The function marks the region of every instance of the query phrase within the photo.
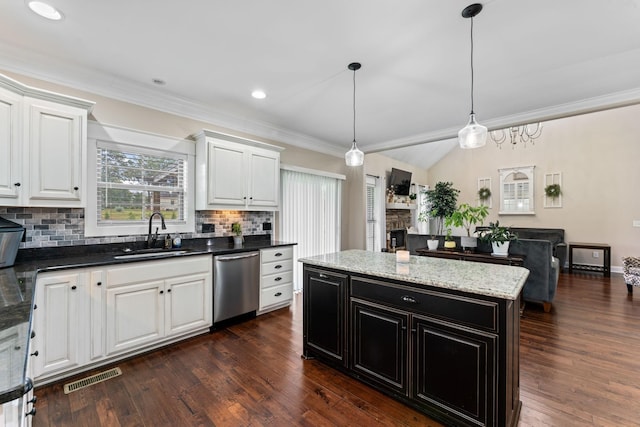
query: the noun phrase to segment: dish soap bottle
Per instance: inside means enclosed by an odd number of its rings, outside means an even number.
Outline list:
[[[181,248],[182,244],[182,239],[180,234],[178,233],[174,236],[173,241],[173,248]]]

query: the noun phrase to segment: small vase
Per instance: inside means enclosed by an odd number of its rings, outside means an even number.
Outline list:
[[[237,246],[242,246],[243,242],[243,236],[239,235],[241,236],[234,236],[233,238],[234,242],[234,246],[239,247]]]
[[[499,242],[492,242],[492,248],[493,250],[492,255],[497,256],[508,256],[508,251],[510,242],[508,241],[507,241],[503,243]]]

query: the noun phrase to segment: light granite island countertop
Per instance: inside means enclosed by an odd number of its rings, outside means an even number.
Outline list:
[[[407,263],[397,263],[396,254],[358,250],[349,250],[300,259],[303,264],[303,359],[316,359],[343,372],[446,425],[477,427],[515,427],[518,423],[521,405],[519,390],[520,303],[522,289],[530,271],[522,267],[428,257],[410,256]]]
[[[392,253],[376,252],[361,250],[348,250],[340,252],[299,259],[299,261],[306,264],[380,277],[421,285],[426,285],[482,295],[512,300],[518,298],[529,274],[528,270],[522,267],[518,267],[483,263],[442,259],[418,256],[410,256],[409,263],[396,263],[396,255]]]

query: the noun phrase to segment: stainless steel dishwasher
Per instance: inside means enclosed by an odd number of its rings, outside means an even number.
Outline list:
[[[234,254],[214,256],[214,272],[213,323],[215,323],[257,310],[259,306],[260,278],[260,259],[258,251],[253,251]]]

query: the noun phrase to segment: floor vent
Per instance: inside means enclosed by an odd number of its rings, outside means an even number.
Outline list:
[[[118,367],[99,373],[64,385],[64,393],[67,394],[90,386],[107,380],[121,375],[122,373],[119,367]]]

